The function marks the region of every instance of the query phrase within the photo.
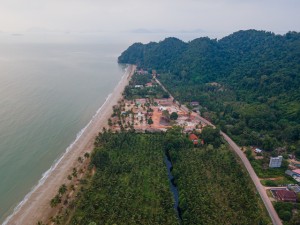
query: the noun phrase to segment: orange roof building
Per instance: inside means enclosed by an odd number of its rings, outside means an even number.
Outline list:
[[[189,139],[193,142],[194,145],[198,144],[198,137],[194,134],[193,133],[189,135]]]

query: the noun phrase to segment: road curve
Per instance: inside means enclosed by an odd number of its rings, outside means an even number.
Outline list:
[[[260,195],[272,221],[273,225],[282,225],[282,223],[269,198],[267,195],[265,188],[261,184],[259,179],[249,161],[238,145],[226,134],[224,132],[220,131],[220,133],[226,141],[239,157],[247,170],[257,190]],[[202,122],[208,125],[215,127],[212,123],[207,120],[199,115],[195,113],[192,114],[196,116],[202,121]],[[160,86],[169,94],[172,99],[174,99],[170,92],[155,78],[155,79]],[[182,105],[181,107],[184,111],[188,112],[189,110],[186,106]]]

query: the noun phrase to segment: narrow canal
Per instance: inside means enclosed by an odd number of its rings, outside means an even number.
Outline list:
[[[174,183],[174,177],[172,175],[172,169],[173,167],[170,159],[168,155],[166,153],[164,159],[164,160],[167,167],[168,173],[168,177],[170,185],[170,188],[173,195],[174,201],[174,208],[176,211],[178,219],[180,224],[182,224],[181,212],[179,206],[179,193],[177,188]]]

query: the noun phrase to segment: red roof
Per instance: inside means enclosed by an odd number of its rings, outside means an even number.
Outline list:
[[[190,134],[189,139],[193,141],[196,140],[198,140],[198,137],[194,134]]]
[[[285,190],[276,190],[276,194],[279,199],[283,201],[297,201],[297,197],[295,193],[296,192]]]

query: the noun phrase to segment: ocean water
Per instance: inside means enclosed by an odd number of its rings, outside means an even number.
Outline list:
[[[109,44],[99,41],[87,42],[83,41],[59,42],[32,42],[15,40],[17,41],[0,43],[0,224],[12,212],[15,207],[41,178],[43,173],[48,170],[55,160],[59,158],[76,137],[77,133],[87,124],[117,84],[124,73],[124,66],[117,65],[117,57],[120,53],[120,47],[114,43]]]
[[[76,139],[76,135],[85,127],[113,90],[125,72],[123,66],[117,64],[117,57],[130,45],[135,42],[159,41],[170,36],[176,36],[186,41],[201,36],[197,34],[170,34],[164,33],[160,34],[126,33],[121,33],[110,34],[98,33],[90,34],[59,34],[53,33],[17,34],[0,33],[0,224],[4,221],[38,182],[44,174],[66,150],[71,143]]]

